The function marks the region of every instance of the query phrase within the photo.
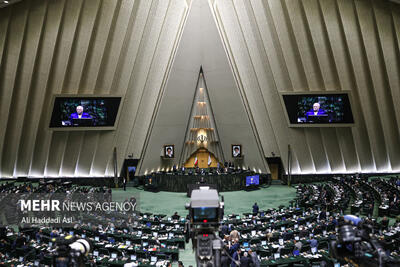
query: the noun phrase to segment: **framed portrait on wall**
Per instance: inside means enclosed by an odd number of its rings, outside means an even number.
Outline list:
[[[236,145],[232,145],[232,157],[235,158],[241,158],[242,156],[242,145],[234,144]]]
[[[164,158],[174,158],[174,145],[164,145]]]

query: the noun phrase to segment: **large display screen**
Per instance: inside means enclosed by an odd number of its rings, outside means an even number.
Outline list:
[[[106,128],[114,128],[119,109],[121,100],[121,97],[81,97],[77,96],[71,97],[59,96],[61,97],[55,97],[53,111],[50,123],[50,128],[80,128],[84,127],[97,129]]]
[[[321,125],[350,124],[354,123],[349,97],[347,93],[343,93],[339,94],[286,94],[282,95],[289,121],[291,125]]]
[[[254,175],[252,176],[247,176],[246,179],[246,186],[255,185],[259,185],[259,175]]]

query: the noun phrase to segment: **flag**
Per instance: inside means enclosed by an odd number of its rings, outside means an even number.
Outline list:
[[[194,162],[195,167],[198,163],[198,160],[196,155]]]
[[[210,154],[209,153],[208,162],[208,166],[210,166],[212,162]]]

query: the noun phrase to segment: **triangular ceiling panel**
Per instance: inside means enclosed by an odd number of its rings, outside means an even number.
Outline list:
[[[197,81],[196,91],[191,110],[191,115],[187,127],[183,152],[180,156],[180,162],[186,161],[190,156],[199,149],[204,149],[216,156],[217,160],[224,162],[224,157],[222,150],[217,128],[214,118],[213,111],[209,98],[209,96],[203,72],[201,67],[199,74],[198,83]],[[212,164],[210,160],[209,165]]]

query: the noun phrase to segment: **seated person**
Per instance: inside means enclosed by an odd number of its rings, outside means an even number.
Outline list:
[[[174,220],[179,220],[180,218],[180,217],[176,211],[173,216],[172,214],[172,217],[170,217]]]
[[[384,216],[380,223],[381,223],[382,227],[382,228],[387,229],[389,225],[389,219],[385,216]]]

